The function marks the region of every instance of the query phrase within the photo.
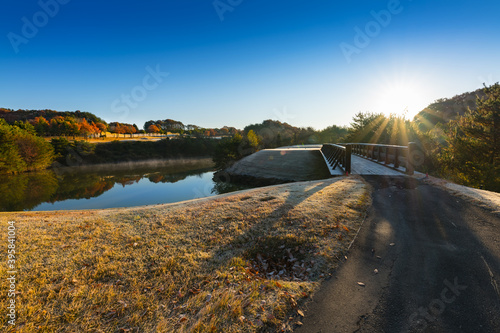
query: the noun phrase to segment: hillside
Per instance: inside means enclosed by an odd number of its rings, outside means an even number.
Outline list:
[[[420,130],[425,131],[431,129],[439,123],[445,123],[458,117],[464,115],[468,108],[472,109],[476,109],[476,101],[477,97],[485,97],[484,88],[482,88],[472,92],[468,92],[449,98],[438,99],[423,110],[418,113],[414,118],[415,123],[418,125]]]

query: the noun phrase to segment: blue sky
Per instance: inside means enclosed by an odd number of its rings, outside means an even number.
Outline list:
[[[409,118],[438,98],[449,97],[500,81],[500,36],[499,3],[495,1],[429,1],[425,0],[357,1],[295,0],[281,1],[243,0],[123,1],[65,0],[6,0],[0,15],[0,107],[18,109],[89,110],[107,121],[135,123],[141,128],[145,121],[169,118],[206,127],[234,126],[239,128],[268,119],[284,121],[293,125],[321,129],[331,125],[348,125],[355,113],[361,111],[402,113],[407,108]]]

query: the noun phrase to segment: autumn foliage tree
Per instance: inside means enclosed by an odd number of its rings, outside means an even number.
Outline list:
[[[18,149],[18,153],[26,165],[26,170],[29,171],[47,168],[54,160],[54,152],[52,146],[42,138],[31,134],[26,131],[18,131],[15,135],[15,141]]]
[[[147,132],[150,133],[160,133],[161,131],[161,129],[156,125],[153,124],[151,125],[147,128]]]
[[[87,119],[83,119],[79,122],[78,126],[78,130],[80,134],[87,138],[87,137],[92,136],[96,134],[100,131],[98,127],[93,122],[89,124],[86,120]]]
[[[20,110],[16,111],[0,108],[0,117],[6,120],[7,123],[29,131],[34,132],[39,136],[53,136],[60,137],[71,136],[73,137],[95,135],[107,130],[107,125],[105,121],[88,112],[74,111],[76,112],[59,112],[51,110]]]
[[[99,133],[106,132],[107,130],[107,125],[104,123],[99,122],[97,123],[96,124],[96,125],[99,131]]]
[[[114,123],[110,123],[109,128],[110,132],[120,134],[133,134],[137,132],[138,132],[137,126],[135,125],[128,124],[124,124],[117,122],[112,122]]]

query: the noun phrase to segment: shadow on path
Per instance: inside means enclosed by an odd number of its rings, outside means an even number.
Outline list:
[[[500,219],[488,212],[442,190],[408,177],[365,176],[365,180],[373,186],[373,205],[364,224],[350,252],[348,259],[322,287],[309,307],[302,327],[298,328],[298,332],[500,332],[500,296],[498,289],[500,270]],[[359,286],[356,282],[363,282],[365,286]]]

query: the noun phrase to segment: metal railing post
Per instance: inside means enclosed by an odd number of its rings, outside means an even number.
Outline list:
[[[399,168],[399,153],[400,149],[399,148],[395,148],[395,155],[394,166],[396,169]]]
[[[346,145],[345,158],[345,169],[346,173],[350,174],[351,172],[351,160],[352,146],[349,144]]]
[[[417,144],[413,142],[409,142],[408,145],[408,153],[406,161],[406,173],[409,175],[413,175],[415,170],[414,167],[413,161],[415,152],[417,148]]]

